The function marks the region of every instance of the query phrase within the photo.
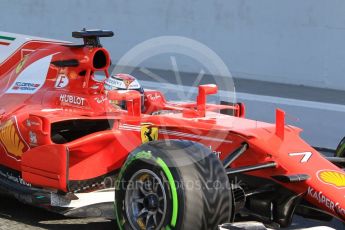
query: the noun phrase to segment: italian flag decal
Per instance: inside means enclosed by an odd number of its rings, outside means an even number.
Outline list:
[[[7,46],[11,44],[11,42],[15,40],[15,38],[13,37],[4,36],[0,35],[0,46]]]

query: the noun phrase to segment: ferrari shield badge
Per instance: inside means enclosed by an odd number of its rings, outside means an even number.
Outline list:
[[[24,57],[19,63],[16,68],[16,74],[18,74],[22,69],[26,62],[28,58],[28,57],[26,54]]]
[[[145,124],[145,123],[141,125],[141,137],[142,143],[147,143],[145,142],[153,141],[158,139],[158,128],[156,127],[152,127],[152,124]]]

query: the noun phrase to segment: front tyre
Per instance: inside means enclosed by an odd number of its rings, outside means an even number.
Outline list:
[[[194,142],[172,140],[174,141],[160,141],[150,142],[139,147],[129,155],[119,174],[116,185],[115,198],[115,210],[119,229],[197,229],[217,229],[218,225],[230,221],[231,213],[231,198],[230,185],[224,169],[216,155],[202,145]]]

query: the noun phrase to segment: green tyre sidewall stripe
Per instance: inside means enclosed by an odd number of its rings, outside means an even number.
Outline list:
[[[173,209],[172,213],[171,226],[174,227],[176,226],[178,211],[178,200],[177,191],[174,179],[171,172],[169,168],[166,164],[161,158],[157,158],[156,161],[156,163],[160,165],[162,168],[168,179],[172,194],[173,204]]]
[[[170,223],[171,226],[166,226],[165,229],[167,230],[171,230],[171,228],[172,227],[175,227],[177,222],[178,214],[178,199],[177,190],[173,175],[172,174],[169,168],[165,162],[160,158],[156,158],[152,155],[151,151],[146,151],[144,150],[137,153],[133,156],[130,156],[125,163],[122,168],[119,174],[118,178],[122,178],[124,172],[128,167],[130,165],[135,161],[141,159],[151,160],[159,165],[163,171],[168,180],[171,190],[173,203],[172,207],[173,207],[171,220]],[[116,202],[117,202],[115,199],[115,214],[117,221],[118,227],[122,230],[123,230],[123,223],[121,223],[118,212]]]
[[[124,172],[128,167],[131,163],[138,159],[150,159],[152,158],[152,154],[149,152],[145,151],[141,151],[132,156],[130,155],[124,164],[118,176],[118,178],[122,178]],[[116,220],[119,228],[121,229],[119,230],[123,230],[123,223],[121,223],[118,212],[116,202],[117,204],[116,198],[114,201],[115,208],[114,206]],[[120,181],[117,182],[115,186],[116,186],[115,193],[119,186]]]

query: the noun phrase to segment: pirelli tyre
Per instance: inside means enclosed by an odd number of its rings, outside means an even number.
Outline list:
[[[170,141],[155,141],[144,144],[131,153],[122,168],[117,179],[115,194],[115,212],[119,229],[183,229],[187,230],[192,229],[218,229],[218,225],[229,222],[231,216],[232,200],[229,181],[220,160],[207,148],[200,144],[188,141],[174,140]]]

